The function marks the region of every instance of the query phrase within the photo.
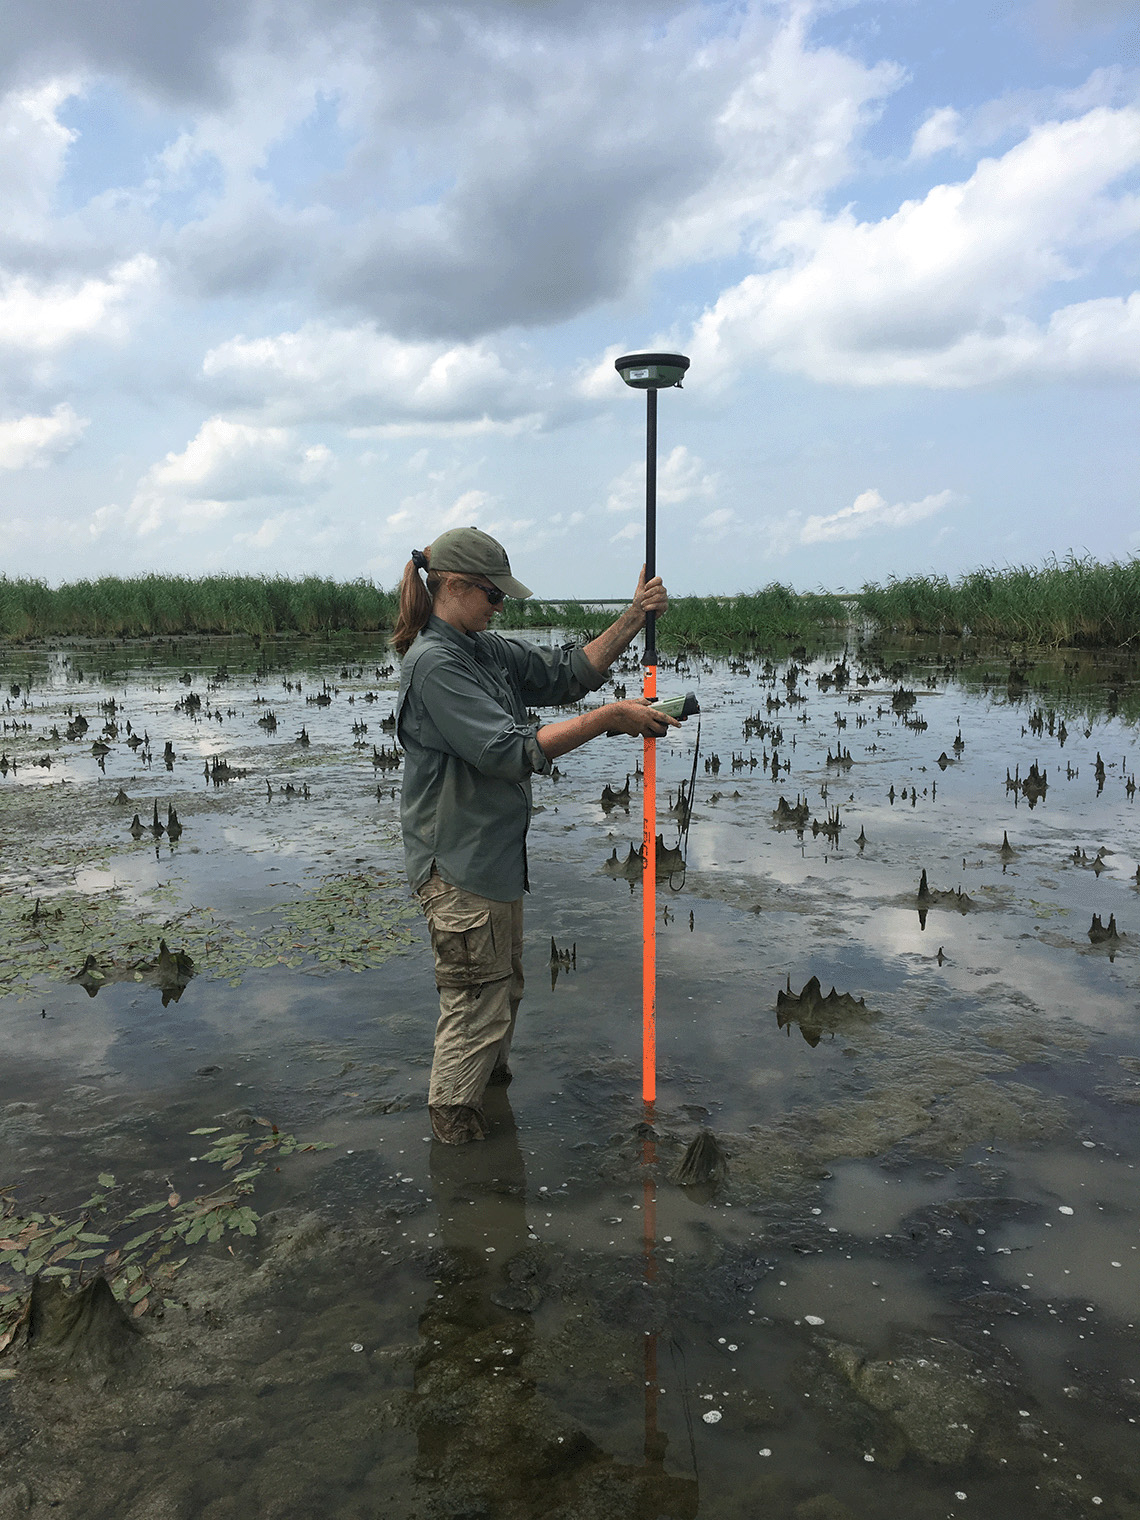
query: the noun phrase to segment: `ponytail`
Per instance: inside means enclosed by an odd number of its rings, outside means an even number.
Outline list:
[[[389,641],[402,658],[426,625],[431,615],[434,595],[443,579],[442,573],[428,570],[426,585],[420,574],[420,569],[427,569],[430,556],[430,547],[422,551],[413,551],[413,556],[405,566],[400,587],[400,601],[397,621]]]

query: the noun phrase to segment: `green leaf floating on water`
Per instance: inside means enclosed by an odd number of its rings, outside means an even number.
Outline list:
[[[123,1212],[124,1190],[109,1173],[99,1177],[108,1192],[52,1214],[18,1211],[15,1188],[0,1190],[0,1342],[22,1316],[26,1303],[26,1279],[45,1272],[68,1285],[83,1278],[85,1271],[102,1269],[117,1298],[141,1305],[156,1289],[168,1287],[190,1257],[173,1258],[175,1244],[221,1243],[228,1233],[250,1238],[257,1234],[259,1215],[248,1200],[270,1161],[255,1159],[263,1154],[286,1156],[295,1152],[329,1149],[325,1142],[303,1142],[277,1128],[270,1119],[260,1119],[255,1130],[227,1135],[203,1161],[221,1162],[226,1175],[220,1186],[211,1192],[184,1199],[180,1191],[165,1191],[163,1198]],[[164,1216],[138,1233],[131,1229],[139,1220]],[[191,1133],[218,1133],[218,1127],[205,1127]]]

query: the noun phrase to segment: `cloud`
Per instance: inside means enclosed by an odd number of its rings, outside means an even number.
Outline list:
[[[685,446],[677,445],[657,466],[657,501],[659,506],[676,506],[713,496],[717,478],[715,473],[705,471],[703,460],[689,452]],[[645,466],[639,461],[631,465],[611,482],[605,510],[616,513],[623,513],[642,509],[645,501]]]
[[[37,73],[88,70],[132,79],[154,94],[184,99],[216,94],[224,87],[219,65],[223,50],[246,31],[256,8],[246,0],[197,0],[193,6],[154,6],[150,0],[115,0],[114,5],[76,5],[67,0],[8,0],[4,14],[5,44],[0,59],[0,77],[15,79]]]
[[[502,518],[499,500],[484,489],[471,487],[452,497],[454,482],[448,478],[449,472],[443,471],[428,489],[403,497],[395,511],[387,515],[380,535],[386,544],[408,544],[408,549],[401,548],[397,556],[400,564],[406,559],[411,546],[421,547],[433,541],[439,533],[454,527],[475,525],[492,534],[508,531],[512,525],[511,520]],[[388,558],[382,555],[374,564],[388,564]],[[525,520],[514,527],[530,527],[530,520]]]
[[[732,508],[719,508],[703,516],[697,524],[699,538],[706,542],[718,542],[740,528],[740,519]]]
[[[27,276],[0,275],[0,344],[39,353],[52,352],[80,338],[94,336],[109,339],[123,337],[129,326],[128,306],[139,301],[154,281],[157,265],[149,255],[140,254],[111,269],[106,277],[68,280],[53,283],[39,282]]]
[[[619,394],[624,384],[614,367],[615,360],[629,351],[640,351],[621,344],[613,344],[606,348],[601,358],[595,362],[587,361],[578,367],[573,382],[575,393],[590,402],[609,400]]]
[[[951,107],[942,107],[931,113],[923,122],[915,133],[909,156],[910,162],[920,162],[960,143],[962,118],[959,112]]]
[[[202,369],[231,403],[252,406],[277,419],[328,419],[361,429],[409,431],[408,424],[446,426],[508,424],[535,417],[542,402],[550,399],[550,384],[507,368],[497,353],[484,343],[405,342],[378,331],[370,322],[343,329],[312,321],[297,331],[252,340],[240,335],[208,351]]]
[[[217,181],[165,227],[161,244],[182,287],[206,295],[300,289],[337,324],[362,317],[403,338],[467,340],[505,328],[562,320],[644,285],[655,270],[739,254],[790,208],[811,203],[843,181],[854,165],[860,134],[903,75],[893,64],[868,65],[810,40],[810,10],[796,5],[785,20],[766,7],[650,0],[646,3],[525,6],[491,0],[445,8],[325,5],[315,25],[297,0],[289,28],[265,20],[227,33],[210,69],[224,84],[153,164],[155,185],[172,192],[208,171]]]
[[[146,473],[121,521],[142,537],[170,525],[183,532],[199,530],[233,514],[235,509],[270,499],[313,496],[325,486],[335,460],[326,445],[303,445],[286,428],[253,426],[217,416],[208,419],[181,453],[170,452]],[[96,516],[96,531],[103,532],[115,521],[115,512],[105,509]]]
[[[50,415],[28,415],[8,420],[0,420],[0,469],[17,470],[33,467],[45,467],[53,458],[65,453],[77,445],[89,423],[89,419],[79,417],[67,403],[62,403]]]
[[[78,134],[58,121],[58,109],[77,91],[75,80],[50,79],[27,88],[14,90],[0,99],[0,203],[4,209],[4,238],[28,239],[42,235],[52,212],[52,195],[62,171],[68,149]]]
[[[638,522],[629,522],[611,536],[609,542],[616,543],[638,541],[642,536],[645,530]]]
[[[469,337],[512,324],[531,325],[564,319],[642,284],[654,270],[737,253],[758,228],[768,228],[789,205],[802,206],[842,180],[850,168],[853,144],[876,104],[901,77],[891,66],[868,68],[836,51],[811,45],[799,14],[780,28],[766,11],[720,11],[712,27],[707,7],[690,6],[646,29],[644,16],[626,7],[584,8],[573,31],[533,10],[489,28],[482,17],[453,15],[446,56],[430,44],[403,60],[411,75],[433,73],[436,121],[423,121],[423,96],[408,102],[408,83],[371,93],[376,105],[368,125],[371,142],[400,143],[406,128],[393,108],[411,109],[420,153],[432,153],[441,191],[433,200],[363,218],[342,255],[328,263],[325,298],[360,310],[404,335]]]
[[[200,29],[133,0],[118,2],[102,27],[74,13],[53,32],[51,2],[37,9],[13,0],[5,40],[10,53],[62,80],[110,74],[128,88],[199,103],[172,139],[148,160],[142,185],[114,192],[130,203],[132,232],[166,265],[173,287],[197,298],[299,290],[338,327],[362,318],[404,339],[468,342],[491,331],[562,320],[645,284],[654,271],[745,252],[789,210],[811,204],[850,175],[861,132],[902,76],[893,64],[869,65],[810,40],[810,10],[796,5],[784,19],[766,8],[656,0],[523,7],[497,0],[447,8],[364,7],[342,0],[293,0],[288,27],[267,3],[201,4]],[[22,137],[38,144],[27,203],[42,213],[74,135],[55,115],[72,83],[58,82],[11,94]],[[68,233],[114,240],[114,221],[93,196]]]
[[[907,527],[936,515],[955,499],[953,491],[947,490],[927,496],[916,502],[889,504],[878,490],[871,489],[861,493],[850,506],[828,516],[810,516],[803,524],[799,534],[800,543],[807,544],[852,540],[877,532]]]
[[[1134,0],[1035,0],[1035,9],[1039,17],[1049,27],[1057,30],[1082,31],[1090,28],[1110,26],[1120,21],[1134,21],[1136,14]]]
[[[775,31],[759,10],[745,16],[738,31],[726,31],[706,42],[696,59],[698,70],[724,92],[709,118],[714,145],[709,176],[654,229],[648,257],[659,267],[673,267],[748,251],[787,209],[813,203],[848,178],[855,167],[855,149],[866,126],[877,118],[884,99],[904,81],[904,70],[889,61],[867,66],[848,54],[811,42],[812,6],[796,4]]]
[[[1078,278],[1100,254],[1140,231],[1140,197],[1119,185],[1140,167],[1140,109],[1097,107],[1079,118],[1037,127],[1000,158],[985,159],[963,183],[939,185],[877,223],[859,222],[849,209],[829,218],[813,210],[788,219],[771,241],[771,256],[785,259],[782,267],[750,276],[723,294],[698,322],[693,338],[694,370],[725,372],[756,357],[823,382],[863,385],[973,386],[1001,379],[1070,376],[1093,378],[1140,373],[1140,346],[1131,297],[1120,304],[1082,303],[1057,310],[1042,324],[1024,309],[1060,284]]]

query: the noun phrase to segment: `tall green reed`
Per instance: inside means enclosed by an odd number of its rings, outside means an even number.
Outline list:
[[[1140,558],[1104,563],[1071,555],[1063,560],[1051,556],[1043,565],[977,569],[954,580],[933,575],[890,578],[885,585],[867,584],[857,599],[859,612],[878,626],[901,632],[961,634],[1042,645],[1103,647],[1126,645],[1140,636]]]
[[[680,597],[671,599],[667,616],[657,624],[658,643],[665,649],[711,650],[755,643],[771,639],[804,637],[822,627],[846,625],[852,613],[844,599],[824,593],[799,594],[776,582],[760,591],[728,597]],[[589,639],[613,622],[620,609],[581,602],[506,602],[500,624],[505,628],[560,627]]]
[[[1043,565],[977,569],[956,579],[930,574],[868,583],[858,596],[843,598],[823,592],[800,594],[782,583],[730,597],[675,597],[659,627],[659,643],[666,650],[714,650],[780,639],[802,639],[860,617],[881,630],[972,636],[1047,646],[1125,647],[1140,638],[1140,557],[1107,563],[1071,556],[1047,560]],[[321,577],[220,575],[191,577],[151,574],[132,577],[107,576],[51,587],[40,579],[0,576],[0,636],[19,639],[53,636],[119,638],[206,634],[242,634],[255,637],[382,631],[394,626],[399,595],[362,578],[344,583]],[[619,609],[585,601],[506,601],[498,625],[515,629],[561,627],[580,637],[593,637],[613,620]]]
[[[314,576],[297,578],[224,575],[189,577],[152,574],[135,577],[108,576],[51,587],[41,580],[0,576],[0,635],[16,638],[52,636],[131,637],[188,634],[242,634],[259,637],[288,633],[313,634],[342,630],[365,632],[392,627],[398,606],[398,595],[362,579],[345,583]]]

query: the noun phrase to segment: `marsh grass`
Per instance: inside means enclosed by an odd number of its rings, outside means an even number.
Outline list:
[[[398,603],[397,595],[362,579],[345,583],[318,577],[299,578],[222,575],[195,578],[152,574],[138,577],[106,577],[69,583],[54,589],[41,580],[0,577],[0,636],[22,639],[57,635],[104,638],[162,636],[189,634],[243,634],[259,638],[289,633],[316,634],[340,630],[367,632],[392,627]]]
[[[667,617],[658,625],[658,645],[667,650],[710,650],[753,645],[774,639],[805,637],[825,627],[842,627],[849,623],[853,608],[841,598],[823,593],[798,594],[789,587],[774,583],[760,591],[728,597],[672,597]],[[552,603],[507,601],[499,626],[516,629],[558,626],[589,639],[613,622],[620,609],[579,602]]]
[[[954,581],[938,576],[914,576],[865,586],[857,600],[859,611],[877,627],[899,632],[962,635],[1044,646],[1112,647],[1130,645],[1140,634],[1140,558],[1107,563],[1071,556],[1062,561],[1053,556],[1040,567],[1026,566],[976,570]]]
[[[1042,646],[1129,647],[1140,635],[1140,558],[1106,563],[1071,556],[1031,566],[976,570],[953,581],[944,576],[924,575],[867,584],[857,596],[841,597],[822,592],[801,594],[778,582],[751,593],[722,597],[676,597],[659,628],[659,644],[665,650],[708,650],[753,647],[775,639],[803,639],[860,619],[880,631],[961,636]],[[297,578],[227,575],[188,577],[153,574],[135,577],[104,577],[51,587],[41,580],[0,576],[0,637],[26,639],[55,636],[112,638],[239,634],[255,637],[380,632],[393,627],[399,595],[362,578],[347,583],[314,576]],[[497,625],[517,630],[558,627],[587,639],[612,622],[619,608],[588,601],[506,601]]]

